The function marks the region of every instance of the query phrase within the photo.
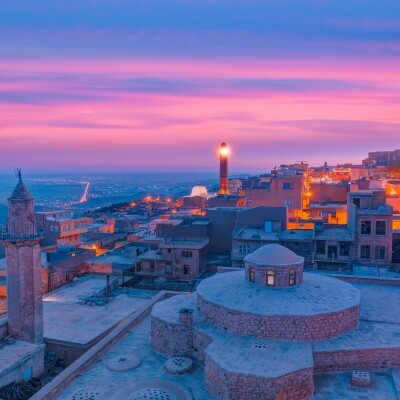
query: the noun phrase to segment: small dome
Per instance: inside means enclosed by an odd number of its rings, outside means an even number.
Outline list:
[[[208,192],[206,187],[204,186],[198,185],[193,187],[191,192],[191,196],[197,196],[206,197],[208,196]]]
[[[9,200],[32,200],[33,198],[32,196],[21,179],[20,179],[13,192]]]
[[[291,265],[300,263],[304,262],[304,258],[299,256],[289,249],[283,246],[276,244],[269,244],[257,249],[254,253],[249,254],[245,257],[244,261],[255,264],[262,265]]]

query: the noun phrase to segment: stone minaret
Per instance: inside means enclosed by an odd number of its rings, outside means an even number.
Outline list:
[[[228,161],[229,151],[227,145],[223,142],[220,147],[220,179],[219,190],[218,194],[221,195],[229,195],[228,178]]]
[[[22,181],[21,172],[18,170],[18,183],[12,195],[8,200],[9,210],[7,228],[3,242],[6,249],[7,272],[8,316],[9,334],[20,340],[38,343],[43,342],[43,315],[40,248],[40,243],[43,239],[36,230],[33,198]]]

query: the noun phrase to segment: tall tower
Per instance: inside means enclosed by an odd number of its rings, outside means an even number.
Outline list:
[[[220,147],[220,178],[219,191],[219,195],[228,195],[229,193],[228,182],[228,159],[229,151],[227,145],[223,142]]]
[[[43,239],[36,231],[34,209],[34,199],[22,181],[20,169],[18,171],[18,183],[8,202],[9,210],[6,233],[3,242],[6,248],[8,313],[8,324],[9,334],[20,340],[38,343],[43,342],[43,315],[40,248],[40,244]]]

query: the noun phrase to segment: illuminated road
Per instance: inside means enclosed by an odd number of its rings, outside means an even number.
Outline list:
[[[87,197],[90,184],[90,182],[82,182],[86,184],[85,190],[80,200],[79,199],[79,203],[83,203],[87,201]]]

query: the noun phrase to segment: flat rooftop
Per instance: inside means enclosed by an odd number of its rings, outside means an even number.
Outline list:
[[[233,239],[238,240],[260,240],[265,241],[263,240],[274,241],[279,241],[279,233],[273,232],[266,232],[262,229],[246,228],[248,229],[241,229],[236,232],[233,236]]]
[[[0,377],[7,372],[15,368],[27,359],[33,356],[44,348],[44,344],[35,344],[23,341],[18,340],[11,344],[6,344],[2,347],[0,347]]]
[[[89,262],[97,263],[101,262],[115,264],[128,264],[132,266],[135,262],[135,259],[131,257],[130,258],[128,254],[106,253],[105,253],[101,255],[100,256],[91,258]]]
[[[315,235],[315,239],[318,240],[334,240],[349,241],[353,240],[351,235],[348,229],[343,227],[335,227],[331,228],[326,228],[324,229],[320,232],[316,232]]]
[[[150,378],[159,378],[174,382],[187,388],[192,394],[194,399],[203,400],[213,400],[214,398],[204,389],[204,369],[201,365],[196,365],[192,373],[184,376],[173,376],[166,373],[164,369],[164,365],[166,358],[151,351],[150,344],[150,338],[151,320],[149,315],[132,330],[131,330],[105,355],[97,362],[85,373],[75,379],[72,384],[65,389],[57,399],[60,400],[70,400],[74,394],[83,389],[95,386],[107,398],[123,385],[126,386],[134,383],[138,381]],[[116,357],[122,357],[132,354],[139,356],[142,360],[142,364],[136,369],[125,372],[114,372],[109,370],[107,365],[110,360]]]
[[[180,376],[168,375],[163,368],[166,358],[151,351],[150,342],[151,321],[148,315],[137,325],[128,330],[121,340],[87,370],[81,374],[58,396],[57,400],[69,400],[80,390],[95,387],[106,398],[122,386],[126,386],[150,378],[159,378],[180,384],[190,391],[195,400],[215,400],[204,388],[204,368],[197,363],[191,374]],[[398,299],[395,287],[377,284],[354,284],[361,293],[361,322],[359,328],[338,338],[312,344],[314,352],[320,349],[344,349],[349,346],[362,348],[362,341],[371,341],[376,346],[385,346],[391,342],[393,346],[399,346],[399,325],[396,315]],[[308,365],[310,353],[302,343],[291,343],[261,340],[253,338],[239,337],[204,321],[197,309],[194,295],[186,295],[182,304],[182,296],[173,298],[174,302],[167,307],[162,303],[157,303],[156,310],[167,319],[177,320],[178,312],[170,313],[170,307],[177,311],[183,306],[194,309],[194,321],[197,330],[206,332],[217,340],[250,340],[246,345],[255,341],[258,345],[262,342],[266,343],[267,349],[279,351],[263,355],[277,368],[296,368]],[[357,388],[351,385],[351,372],[327,373],[314,375],[315,389],[313,400],[398,400],[395,383],[400,383],[400,369],[384,372],[370,371],[373,386],[369,389]],[[239,343],[232,343],[233,347],[239,346],[236,352],[219,352],[219,348],[214,349],[222,359],[233,367],[246,362],[249,369],[253,367],[263,372],[264,364],[253,357],[247,358],[246,349],[242,349]],[[136,355],[142,359],[142,363],[138,368],[125,372],[114,372],[108,369],[107,363],[116,357],[124,357],[128,355]],[[388,311],[383,313],[379,322],[374,321],[384,304]],[[390,331],[395,335],[389,336]]]
[[[109,303],[103,306],[80,304],[82,298],[90,296],[104,289],[106,282],[105,277],[91,277],[91,278],[75,285],[65,287],[44,298],[43,306],[44,310],[44,337],[49,341],[60,341],[85,346],[112,328],[117,324],[149,302],[151,295],[151,291],[147,291],[145,296],[141,290],[132,289],[117,291],[117,296]]]

